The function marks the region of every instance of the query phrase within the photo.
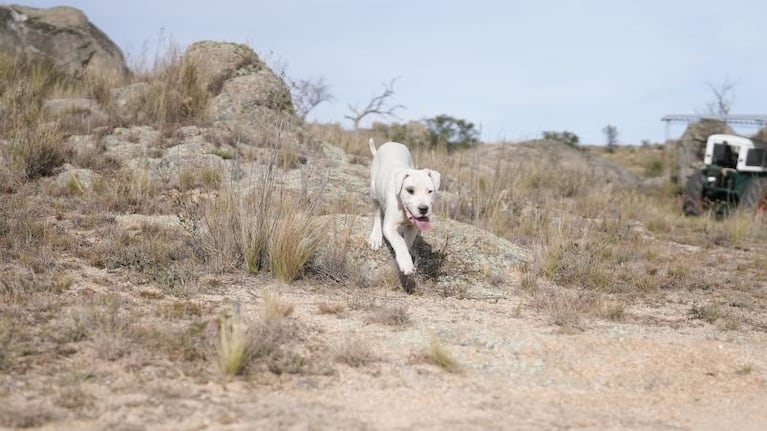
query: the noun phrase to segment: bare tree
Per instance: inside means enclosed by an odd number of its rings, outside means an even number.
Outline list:
[[[366,117],[372,115],[377,115],[385,117],[392,117],[397,118],[395,111],[398,109],[403,109],[406,107],[400,104],[389,106],[390,99],[395,93],[393,88],[397,78],[393,78],[388,84],[384,84],[384,91],[371,99],[364,108],[361,109],[357,106],[347,105],[351,113],[343,117],[350,120],[352,120],[355,131],[359,129],[360,122]]]
[[[321,76],[318,80],[305,80],[291,81],[290,84],[296,114],[301,120],[305,120],[309,113],[320,104],[326,102],[330,102],[334,100],[334,96],[330,93],[330,87]]]
[[[712,92],[714,99],[706,104],[706,110],[708,114],[717,115],[729,115],[733,103],[735,98],[735,88],[736,84],[728,79],[725,79],[720,85],[714,85],[708,82],[706,84]]]

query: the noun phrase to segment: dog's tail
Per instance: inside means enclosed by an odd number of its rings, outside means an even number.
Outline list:
[[[369,147],[373,156],[375,156],[377,152],[375,145],[374,139],[370,137],[369,142]]]

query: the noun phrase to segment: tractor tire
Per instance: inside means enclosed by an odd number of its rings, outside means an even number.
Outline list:
[[[698,216],[702,215],[704,211],[703,198],[703,190],[705,179],[703,172],[699,172],[689,175],[683,200],[683,211],[686,216]]]
[[[754,177],[748,184],[740,200],[740,204],[743,208],[756,211],[758,213],[767,215],[767,177]]]

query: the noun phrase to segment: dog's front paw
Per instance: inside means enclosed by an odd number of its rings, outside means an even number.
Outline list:
[[[414,272],[415,268],[413,263],[411,259],[409,257],[406,259],[402,259],[397,261],[400,271],[401,271],[403,275],[412,275]]]
[[[377,235],[371,234],[368,241],[368,244],[371,249],[375,251],[379,249],[382,245],[382,237],[381,235]]]

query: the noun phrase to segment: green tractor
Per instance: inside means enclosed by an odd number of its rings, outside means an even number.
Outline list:
[[[719,134],[714,134],[707,139],[703,168],[689,177],[684,195],[683,210],[686,215],[698,216],[710,209],[719,215],[726,215],[736,207],[753,210],[767,215],[767,144],[739,136]]]

